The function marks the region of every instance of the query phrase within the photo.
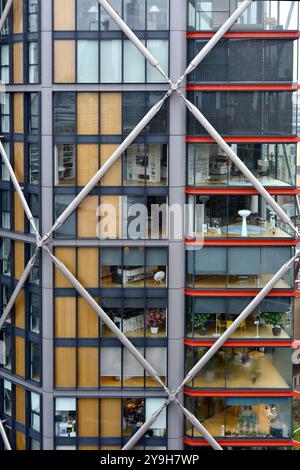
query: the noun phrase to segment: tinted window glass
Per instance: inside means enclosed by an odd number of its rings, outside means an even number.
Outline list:
[[[71,92],[65,92],[61,93],[54,93],[54,134],[76,134],[75,117],[75,93]]]

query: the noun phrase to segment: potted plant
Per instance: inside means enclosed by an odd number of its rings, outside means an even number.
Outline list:
[[[280,336],[281,334],[282,329],[284,325],[284,314],[282,313],[263,313],[262,312],[261,317],[267,325],[268,324],[273,325],[272,332],[274,336]]]
[[[159,329],[159,326],[163,325],[165,320],[166,315],[164,310],[159,308],[152,308],[148,310],[147,317],[147,324],[151,329],[151,333],[153,334],[157,334]]]
[[[201,336],[203,336],[207,334],[207,331],[206,326],[208,321],[210,317],[210,314],[204,313],[195,313],[194,316],[194,329],[199,329],[199,332]]]

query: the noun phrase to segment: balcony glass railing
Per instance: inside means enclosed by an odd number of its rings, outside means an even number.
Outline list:
[[[235,31],[259,31],[264,30],[271,31],[294,30],[298,29],[299,20],[298,16],[299,10],[297,1],[279,1],[254,1],[252,5],[242,14],[232,28]],[[206,31],[217,30],[237,8],[243,2],[239,0],[188,0],[188,31]]]
[[[207,364],[187,386],[199,389],[280,389],[278,390],[290,389],[292,385],[292,376],[291,349],[287,347],[266,348],[245,347],[241,348],[224,348],[218,351]],[[207,351],[207,348],[194,348],[186,347],[186,373],[202,358]]]

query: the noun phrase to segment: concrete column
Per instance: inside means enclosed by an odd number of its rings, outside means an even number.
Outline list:
[[[185,308],[184,288],[185,282],[185,249],[184,238],[178,240],[170,240],[169,247],[169,297],[168,320],[168,384],[171,389],[176,389],[184,377],[184,342]],[[185,159],[186,110],[183,102],[177,94],[172,94],[170,102],[170,136],[169,159],[169,201],[170,207],[175,204],[182,207],[182,215],[185,202],[185,174],[186,170]],[[186,68],[186,0],[171,0],[170,23],[170,73],[172,80],[176,82]],[[168,406],[168,450],[179,450],[183,448],[184,421],[182,412],[175,403]],[[179,400],[183,400],[182,394]]]
[[[41,139],[42,143],[41,150],[41,187],[42,221],[41,219],[42,233],[44,234],[52,227],[52,192],[53,175],[52,166],[53,159],[52,152],[52,59],[51,53],[52,47],[52,1],[46,0],[41,0],[41,118],[42,134]],[[52,450],[54,442],[53,435],[54,424],[53,395],[53,264],[48,255],[42,252],[42,292],[43,346],[42,350],[43,356],[43,446],[44,450]]]

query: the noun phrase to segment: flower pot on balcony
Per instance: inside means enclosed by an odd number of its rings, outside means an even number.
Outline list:
[[[282,329],[280,326],[277,325],[272,328],[273,336],[276,336],[277,337],[281,335]]]
[[[199,330],[200,336],[205,336],[207,333],[207,329],[205,328],[200,328]]]
[[[151,333],[156,335],[157,333],[158,335],[158,327],[156,327],[152,326],[151,329]]]

